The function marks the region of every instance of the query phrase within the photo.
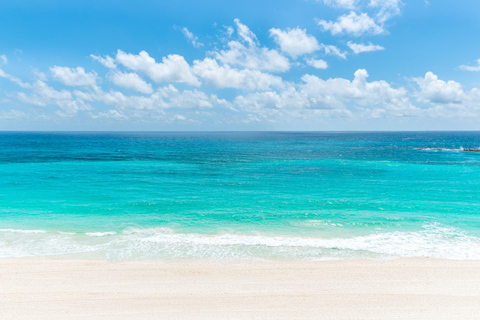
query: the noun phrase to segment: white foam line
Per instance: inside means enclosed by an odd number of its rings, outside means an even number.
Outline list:
[[[112,235],[118,234],[117,233],[113,231],[108,231],[110,232],[95,232],[85,233],[85,235],[93,237],[100,237]]]
[[[40,233],[40,235],[11,239],[11,237],[0,238],[0,256],[11,256],[15,251],[15,255],[69,254],[77,252],[94,252],[107,256],[130,257],[140,256],[144,257],[170,256],[174,257],[191,256],[203,257],[214,256],[252,256],[265,254],[265,257],[278,254],[306,258],[327,258],[333,256],[351,255],[356,252],[362,255],[370,253],[383,256],[418,257],[434,257],[452,259],[480,259],[480,238],[468,235],[457,229],[442,227],[438,225],[426,225],[423,230],[412,232],[399,231],[373,234],[350,238],[316,238],[277,236],[227,234],[216,235],[194,234],[181,234],[167,228],[137,229],[127,229],[118,235],[115,231],[85,233],[83,240],[80,233],[73,236],[50,233],[43,236],[44,230],[30,230],[0,229],[4,232]]]
[[[20,233],[29,234],[36,234],[45,233],[48,231],[42,230],[31,230],[13,229],[0,229],[0,232]]]

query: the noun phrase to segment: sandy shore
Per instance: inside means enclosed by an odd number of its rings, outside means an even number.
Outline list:
[[[417,259],[382,261],[275,262],[262,263],[212,263],[112,262],[83,260],[23,259],[0,260],[0,319],[7,319],[361,319],[480,319],[480,261],[449,261],[430,259]]]

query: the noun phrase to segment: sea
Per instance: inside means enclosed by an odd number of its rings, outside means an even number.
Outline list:
[[[424,257],[463,260],[480,259],[480,151],[480,132],[0,132],[0,258],[27,257],[45,257],[120,260],[207,261],[374,259],[390,259],[404,257]]]

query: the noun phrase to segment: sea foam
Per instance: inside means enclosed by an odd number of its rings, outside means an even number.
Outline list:
[[[14,229],[0,229],[0,232],[13,233],[19,233],[32,234],[45,233],[48,231],[42,230],[32,230]]]
[[[191,233],[175,233],[172,229],[166,228],[138,229],[127,229],[120,233],[112,231],[83,233],[84,234],[61,234],[57,232],[40,233],[23,229],[22,237],[9,236],[7,232],[0,233],[0,257],[47,256],[60,256],[79,255],[87,257],[96,257],[116,260],[135,259],[248,259],[325,259],[366,258],[385,259],[399,257],[428,257],[465,260],[480,259],[480,239],[453,228],[436,225],[425,225],[422,230],[406,232],[381,232],[368,235],[348,238],[325,238],[237,234],[220,234],[210,235]]]

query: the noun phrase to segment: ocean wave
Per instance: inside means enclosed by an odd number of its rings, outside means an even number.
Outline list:
[[[109,231],[105,232],[89,232],[85,233],[85,235],[93,237],[98,237],[109,236],[117,234],[116,232],[112,231]]]
[[[122,234],[128,235],[131,234],[173,234],[175,233],[173,229],[165,227],[161,227],[157,228],[150,228],[144,229],[132,228],[128,228],[124,230],[123,230]]]
[[[47,231],[43,230],[32,230],[14,229],[0,229],[0,232],[13,233],[17,233],[32,234],[47,233]]]
[[[461,260],[480,259],[480,238],[468,235],[458,229],[436,225],[425,225],[422,230],[407,232],[400,231],[379,233],[348,238],[324,238],[235,234],[219,234],[211,235],[187,233],[175,233],[172,229],[166,228],[138,229],[128,229],[118,233],[112,231],[71,234],[26,232],[15,235],[6,233],[0,234],[0,257],[51,256],[72,256],[105,258],[114,260],[137,259],[187,259],[191,258],[210,259],[318,259],[418,257],[430,257]]]

